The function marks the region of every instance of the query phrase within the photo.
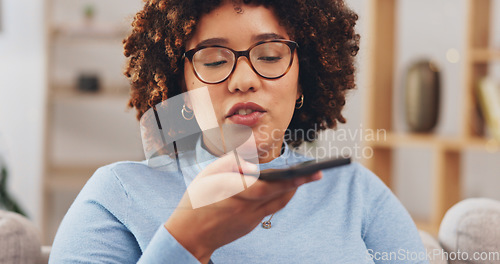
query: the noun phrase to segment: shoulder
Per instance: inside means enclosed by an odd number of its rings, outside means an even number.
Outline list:
[[[384,184],[380,178],[361,164],[357,162],[348,165],[326,170],[323,171],[322,185],[326,192],[338,194],[337,198],[341,197],[352,206],[363,208],[363,215],[367,216],[367,213],[376,210],[388,200],[397,200],[391,190]],[[389,203],[384,204],[389,206]]]
[[[128,197],[130,193],[145,192],[156,186],[178,187],[179,184],[184,184],[183,176],[178,173],[178,170],[167,166],[160,166],[154,167],[146,161],[120,161],[98,168],[90,178],[82,190],[81,195],[89,196],[96,198],[105,196],[106,198],[113,197]]]
[[[364,191],[368,191],[372,192],[375,190],[383,191],[388,190],[387,186],[382,182],[380,178],[371,171],[358,162],[352,162],[351,164],[330,169],[324,170],[323,173],[325,176],[325,178],[334,178],[338,181],[346,182],[352,185],[356,185]]]
[[[95,175],[103,175],[118,174],[121,172],[132,170],[142,170],[146,169],[147,165],[147,161],[120,161],[118,162],[112,163],[101,167],[96,170]]]
[[[148,166],[140,162],[122,161],[103,166],[97,169],[89,179],[79,194],[79,199],[85,199],[98,200],[104,196],[108,197],[121,197],[126,196],[126,191],[123,185],[123,180],[134,174],[138,171],[145,171]]]
[[[177,175],[178,173],[177,167],[174,160],[163,156],[161,161],[156,160],[134,161],[123,161],[117,162],[98,168],[89,180],[101,182],[118,181],[123,182],[139,180],[146,180],[158,175],[159,174],[164,175]]]
[[[131,175],[147,171],[149,166],[144,162],[122,161],[121,162],[117,162],[107,165],[101,167],[96,170],[87,183],[87,185],[98,185],[116,183],[121,181],[125,179]]]
[[[373,190],[388,191],[389,191],[388,187],[385,184],[377,175],[358,162],[354,162],[351,167],[352,173],[356,180],[368,188]]]

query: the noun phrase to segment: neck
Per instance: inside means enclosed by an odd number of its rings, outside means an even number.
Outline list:
[[[270,145],[266,144],[257,144],[257,150],[259,158],[259,163],[261,164],[270,162],[278,157],[283,154],[285,147],[283,139],[274,142]],[[215,156],[219,157],[232,150],[233,149],[224,147],[225,143],[226,142],[222,142],[222,146],[220,147],[215,146],[213,142],[207,138],[207,137],[204,133],[202,136],[202,147],[206,150],[211,154]],[[265,148],[260,146],[265,145]]]
[[[267,163],[275,159],[281,155],[284,150],[284,146],[283,139],[281,139],[281,140],[277,142],[272,142],[274,143],[270,146],[265,147],[267,148],[258,149],[259,153],[259,162],[260,164]]]

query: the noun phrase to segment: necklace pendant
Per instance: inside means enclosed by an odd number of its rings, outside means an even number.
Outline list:
[[[263,222],[262,223],[262,227],[265,229],[270,229],[272,226],[270,221],[265,221]]]

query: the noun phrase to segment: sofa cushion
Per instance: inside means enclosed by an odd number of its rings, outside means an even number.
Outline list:
[[[425,247],[428,258],[430,264],[449,264],[443,256],[443,249],[439,243],[433,236],[426,232],[421,230],[419,230],[420,236]]]
[[[448,210],[441,224],[439,232],[439,240],[444,249],[448,252],[449,264],[464,263],[500,263],[500,202],[494,200],[483,198],[472,198],[458,203]]]
[[[41,246],[39,235],[35,226],[26,218],[16,213],[0,210],[0,263],[19,264],[27,264],[38,263],[41,252],[40,250]]]

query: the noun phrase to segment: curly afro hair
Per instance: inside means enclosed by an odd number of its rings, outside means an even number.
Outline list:
[[[316,138],[317,132],[329,128],[336,128],[337,122],[345,123],[346,121],[341,112],[345,104],[345,97],[348,90],[355,88],[355,75],[354,59],[359,49],[359,36],[354,29],[358,16],[348,8],[343,0],[243,0],[244,4],[262,5],[272,10],[291,38],[299,44],[298,54],[299,62],[299,81],[304,97],[303,107],[295,112],[285,135],[286,142],[296,147],[304,141],[311,141]],[[138,120],[150,108],[167,99],[183,92],[181,82],[184,77],[182,56],[185,51],[185,44],[192,36],[201,17],[221,5],[224,0],[145,0],[144,8],[137,13],[132,24],[133,28],[132,32],[123,42],[125,55],[128,59],[124,74],[128,77],[131,83],[131,97],[128,105],[137,109]],[[298,137],[294,131],[298,129],[315,132],[313,138]]]

